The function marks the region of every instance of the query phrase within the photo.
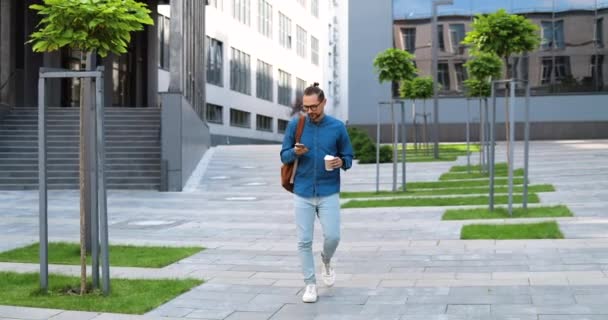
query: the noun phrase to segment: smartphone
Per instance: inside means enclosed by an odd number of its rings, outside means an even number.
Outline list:
[[[305,148],[305,145],[301,143],[297,143],[296,142],[295,147],[300,148]]]

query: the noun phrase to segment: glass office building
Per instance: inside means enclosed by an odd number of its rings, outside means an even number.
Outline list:
[[[542,44],[536,51],[514,56],[509,60],[509,66],[515,77],[530,81],[533,96],[571,94],[608,94],[608,0],[596,0],[455,0],[453,5],[439,7],[438,14],[439,57],[438,66],[438,81],[441,85],[441,94],[445,96],[459,96],[463,94],[463,81],[467,78],[466,69],[463,65],[468,59],[468,49],[460,43],[470,29],[474,15],[493,12],[501,8],[506,9],[509,13],[524,15],[538,26]],[[421,76],[431,75],[431,0],[393,0],[393,39],[395,47],[409,51],[415,55],[415,61]]]

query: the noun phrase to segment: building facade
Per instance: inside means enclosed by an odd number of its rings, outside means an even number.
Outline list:
[[[336,49],[330,49],[330,41],[337,44],[339,31],[333,20],[334,0],[212,0],[207,7],[206,21],[207,91],[206,120],[211,130],[213,144],[264,143],[281,141],[292,111],[293,104],[306,87],[317,81],[328,95],[328,113],[342,117],[340,101],[334,98],[339,76],[334,71]]]
[[[471,27],[474,16],[481,13],[490,13],[502,8],[510,13],[524,15],[538,26],[541,45],[538,50],[510,58],[509,67],[516,78],[529,80],[531,85],[531,139],[565,139],[608,138],[608,82],[607,41],[608,1],[604,0],[523,0],[501,1],[455,0],[453,5],[440,7],[438,14],[439,55],[437,80],[440,85],[438,109],[440,141],[465,141],[466,121],[479,122],[478,100],[465,99],[463,83],[467,76],[464,64],[469,58],[468,48],[460,44]],[[378,79],[370,66],[376,54],[390,47],[400,48],[413,53],[420,76],[431,76],[431,2],[426,0],[384,0],[378,2],[372,11],[364,2],[350,1],[349,19],[359,19],[363,14],[369,17],[365,30],[356,26],[348,32],[358,36],[358,40],[349,42],[349,83],[365,84],[371,91],[349,89],[349,124],[366,129],[375,136],[378,104],[391,98],[398,98],[389,86],[379,87],[371,82]],[[380,113],[382,141],[391,141],[391,115],[387,107],[382,107]],[[503,97],[497,100],[497,139],[505,139],[503,126],[505,115]],[[515,120],[520,123],[524,120],[523,98],[516,98]],[[406,101],[406,121],[411,124],[413,120],[411,115],[412,101]],[[432,112],[432,101],[427,101],[426,112]],[[474,125],[473,139],[477,139],[478,133]],[[523,131],[516,129],[516,137],[520,138]],[[392,22],[390,27],[386,27],[386,21]],[[467,108],[470,114],[467,120]]]

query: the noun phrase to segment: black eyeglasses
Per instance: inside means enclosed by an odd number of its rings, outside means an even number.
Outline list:
[[[306,105],[302,105],[302,109],[303,111],[307,111],[311,110],[312,111],[316,111],[318,108],[322,103],[322,102],[317,103],[319,104],[307,106]]]

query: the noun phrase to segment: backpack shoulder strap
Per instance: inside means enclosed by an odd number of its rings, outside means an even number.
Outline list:
[[[300,116],[296,131],[295,139],[296,143],[299,143],[301,138],[304,127],[305,121],[305,116]]]

